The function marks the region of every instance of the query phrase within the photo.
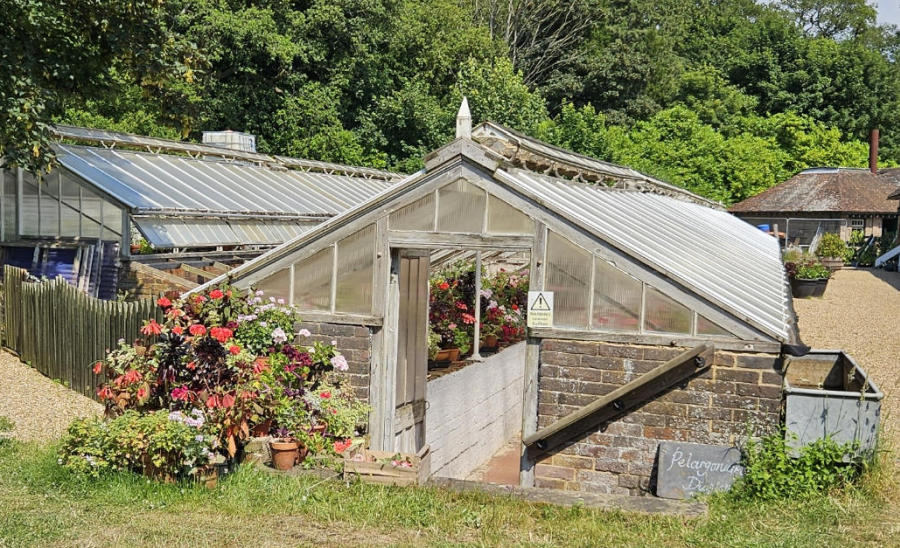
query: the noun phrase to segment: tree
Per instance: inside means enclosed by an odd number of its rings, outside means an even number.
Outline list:
[[[867,0],[780,0],[779,5],[794,17],[798,25],[811,35],[826,38],[843,38],[860,35],[869,27],[874,26],[877,14],[876,8],[870,5]]]
[[[121,76],[138,80],[157,81],[175,77],[190,70],[189,62],[170,38],[162,24],[160,2],[151,0],[113,0],[106,2],[91,0],[8,0],[4,4],[0,27],[0,154],[5,162],[35,171],[44,167],[52,159],[48,123],[52,117],[64,111],[66,100],[72,96],[91,97],[102,95],[113,79],[114,69]]]

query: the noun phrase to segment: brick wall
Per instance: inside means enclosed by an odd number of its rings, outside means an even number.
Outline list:
[[[782,378],[779,355],[723,352],[718,351],[712,366],[690,379],[633,409],[614,421],[575,436],[566,444],[539,458],[535,471],[536,486],[624,494],[641,494],[650,490],[658,442],[670,440],[714,444],[732,444],[747,433],[749,424],[758,434],[773,430],[780,423]],[[545,339],[540,346],[538,428],[544,427],[684,352],[684,348],[553,340]]]
[[[166,271],[159,270],[134,261],[127,261],[122,263],[119,269],[118,290],[128,292],[129,299],[154,298],[164,293],[175,291],[181,293],[189,291],[199,285],[191,281],[179,278]]]
[[[372,333],[370,328],[358,325],[349,325],[319,322],[302,322],[296,325],[296,330],[305,329],[311,333],[310,338],[302,338],[298,336],[297,343],[302,344],[317,341],[328,343],[334,341],[339,352],[348,360],[349,370],[344,374],[349,381],[357,398],[368,402],[372,338]]]

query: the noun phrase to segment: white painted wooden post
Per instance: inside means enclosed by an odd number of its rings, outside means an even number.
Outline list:
[[[530,329],[526,328],[529,334],[526,344],[523,399],[522,424],[522,440],[533,434],[537,431],[539,366],[540,360],[540,340],[531,336]],[[529,290],[544,290],[544,265],[546,241],[546,226],[542,223],[536,222],[535,238],[531,258],[531,265],[529,273]],[[534,469],[535,463],[526,446],[522,443],[520,457],[520,485],[524,487],[533,487],[535,482]]]
[[[480,355],[481,312],[482,267],[482,251],[477,251],[475,255],[475,294],[474,303],[475,309],[474,313],[475,319],[474,329],[473,352],[471,359],[479,361],[483,358]]]

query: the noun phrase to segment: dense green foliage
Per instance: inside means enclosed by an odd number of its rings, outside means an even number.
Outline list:
[[[0,21],[0,148],[10,161],[34,167],[46,161],[47,121],[66,122],[169,137],[197,138],[201,129],[237,129],[257,134],[260,151],[409,171],[419,168],[422,154],[449,141],[461,95],[468,96],[475,121],[490,119],[602,159],[624,163],[726,203],[740,200],[812,165],[862,166],[866,161],[865,135],[872,126],[882,128],[882,162],[900,162],[900,143],[893,130],[900,120],[900,72],[895,61],[900,42],[896,28],[875,26],[874,10],[862,0],[705,1],[655,0],[514,0],[510,2],[458,0],[309,0],[301,1],[177,0],[125,2],[11,0]]]
[[[784,432],[779,432],[750,443],[746,449],[744,461],[745,469],[744,475],[732,493],[737,498],[766,500],[792,498],[804,498],[815,495],[822,495],[833,489],[847,486],[861,475],[863,462],[847,462],[847,456],[853,453],[852,444],[840,444],[828,438],[818,440],[797,450],[790,447],[786,441]]]

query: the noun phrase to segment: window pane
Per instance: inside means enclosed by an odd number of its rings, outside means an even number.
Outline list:
[[[294,305],[302,310],[323,311],[330,311],[331,291],[331,276],[333,264],[333,247],[330,246],[297,263],[294,268]]]
[[[429,193],[428,195],[390,214],[389,219],[389,228],[395,230],[434,231],[434,193]]]
[[[290,268],[285,268],[273,274],[256,284],[256,288],[264,292],[264,299],[271,297],[278,299],[283,299],[285,303],[289,302],[290,280]]]
[[[36,236],[39,235],[38,230],[38,218],[39,214],[38,195],[38,191],[34,177],[26,171],[24,177],[22,203],[23,214],[22,223],[22,235]]]
[[[448,185],[439,190],[438,232],[454,232],[481,233],[486,202],[486,196],[485,191],[461,179]]]
[[[375,243],[375,225],[371,225],[338,242],[337,251],[337,282],[335,310],[339,312],[365,314],[370,314],[372,309],[373,282]]]
[[[642,291],[642,282],[632,277],[600,258],[595,258],[594,305],[592,324],[592,328],[634,331],[639,331]]]
[[[645,329],[649,331],[690,334],[692,313],[689,309],[653,288],[647,286],[646,290]]]
[[[699,314],[697,316],[696,331],[698,335],[704,335],[733,338],[735,336],[723,328]]]
[[[494,234],[533,234],[534,228],[534,222],[527,216],[519,210],[510,205],[504,201],[493,196],[489,196],[488,207],[487,232]]]
[[[6,241],[12,241],[16,239],[16,170],[13,168],[5,168],[3,171],[3,208],[5,237]]]
[[[83,214],[82,223],[83,236],[88,237],[99,237],[101,216],[101,207],[102,199],[85,187],[82,191],[82,210]]]
[[[103,209],[104,239],[118,239],[121,237],[122,227],[122,210],[111,203],[104,200]]]
[[[590,302],[589,297],[591,269],[591,255],[585,250],[575,245],[566,239],[550,232],[548,236],[545,282],[545,289],[554,292],[554,326],[559,327],[588,328],[588,323]]]
[[[44,176],[41,182],[41,194],[40,201],[41,217],[40,219],[41,223],[40,232],[42,236],[49,236],[54,237],[58,235],[59,223],[59,205],[57,197],[58,193],[58,180],[56,172]]]

